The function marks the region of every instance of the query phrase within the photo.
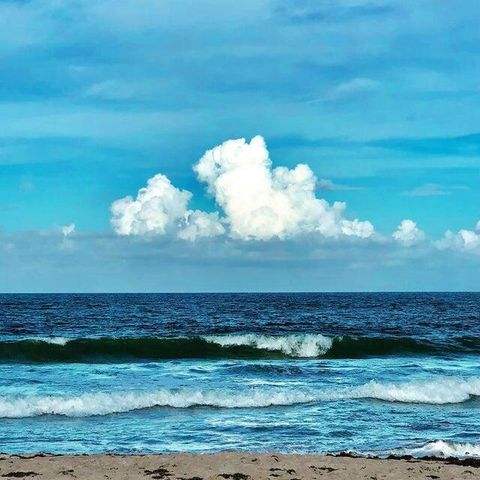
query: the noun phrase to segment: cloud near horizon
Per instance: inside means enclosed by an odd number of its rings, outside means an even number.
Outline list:
[[[400,224],[397,229],[392,235],[395,240],[401,244],[407,247],[417,244],[425,240],[426,237],[424,232],[418,228],[416,223],[409,219],[404,219]]]
[[[139,190],[135,198],[129,195],[113,202],[111,206],[111,225],[118,236],[163,237],[194,242],[201,238],[225,237],[236,241],[255,241],[287,240],[306,235],[323,240],[336,241],[343,239],[366,240],[383,243],[392,243],[403,249],[424,246],[437,251],[451,250],[480,255],[480,220],[474,230],[461,229],[457,233],[447,230],[442,238],[437,240],[428,240],[426,233],[411,219],[403,219],[390,237],[377,232],[369,220],[349,219],[345,217],[346,203],[337,201],[332,204],[316,195],[316,189],[324,190],[325,180],[318,180],[310,167],[306,164],[300,163],[291,169],[281,166],[273,168],[264,137],[257,135],[248,142],[244,138],[229,140],[206,151],[193,167],[198,180],[207,186],[207,192],[215,201],[219,211],[208,212],[188,207],[194,195],[189,191],[176,188],[166,175],[159,173],[147,180],[147,185]]]
[[[148,180],[147,186],[139,190],[136,199],[128,196],[114,202],[111,207],[112,215],[111,223],[116,233],[120,235],[144,235],[148,234],[163,235],[174,231],[180,239],[194,240],[198,237],[210,237],[222,234],[225,230],[218,217],[218,213],[208,213],[197,210],[187,209],[192,196],[191,192],[184,190],[177,189],[165,175],[158,174]]]
[[[477,254],[480,254],[480,221],[478,221],[475,227],[475,230],[462,229],[455,233],[448,229],[443,238],[435,242],[435,245],[441,250],[445,250],[449,249]]]
[[[115,232],[120,235],[164,235],[170,233],[181,239],[193,241],[200,237],[212,237],[225,234],[236,240],[256,240],[287,239],[302,234],[316,234],[326,238],[355,237],[365,239],[374,236],[375,230],[371,222],[345,219],[346,203],[334,202],[331,206],[327,201],[316,196],[317,180],[309,165],[299,163],[293,170],[280,166],[272,169],[272,163],[263,137],[255,136],[249,143],[244,139],[229,140],[207,151],[193,167],[199,181],[206,184],[208,192],[222,211],[210,213],[187,208],[193,193],[175,187],[165,175],[158,174],[148,180],[146,187],[140,189],[135,199],[129,195],[112,203],[112,224]]]

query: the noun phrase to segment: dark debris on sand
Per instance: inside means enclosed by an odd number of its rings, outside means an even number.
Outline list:
[[[250,476],[242,473],[235,473],[231,474],[223,473],[218,475],[226,479],[239,480],[247,480],[251,478]]]
[[[411,455],[390,455],[386,458],[376,457],[365,457],[349,452],[340,452],[336,454],[327,454],[327,456],[337,457],[358,458],[369,458],[379,460],[401,460],[418,463],[424,461],[440,462],[445,464],[471,467],[476,468],[480,468],[480,458],[467,458],[461,459],[454,457],[440,457],[434,456],[414,457]]]
[[[173,475],[166,468],[160,467],[154,470],[146,470],[143,472],[147,475],[151,475],[152,479],[159,480],[170,477]]]
[[[40,475],[36,472],[30,471],[25,472],[21,471],[13,471],[15,472],[10,472],[2,475],[2,477],[13,478],[22,478],[31,476],[35,476]]]

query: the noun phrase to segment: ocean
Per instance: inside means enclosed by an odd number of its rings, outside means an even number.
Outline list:
[[[0,451],[7,453],[94,453],[105,452],[132,453],[212,452],[228,450],[331,453],[345,451],[374,455],[405,454],[417,455],[480,456],[480,293],[344,293],[266,294],[86,294],[0,295]]]

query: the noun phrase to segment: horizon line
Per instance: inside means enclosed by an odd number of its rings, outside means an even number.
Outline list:
[[[221,295],[267,294],[426,294],[449,293],[464,293],[479,294],[480,290],[373,290],[317,291],[312,290],[308,291],[273,291],[266,290],[252,291],[242,291],[237,291],[101,291],[96,291],[44,292],[39,291],[9,292],[0,292],[0,296],[3,295],[121,295],[123,294],[130,295]]]

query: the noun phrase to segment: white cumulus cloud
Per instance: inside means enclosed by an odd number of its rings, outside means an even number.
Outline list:
[[[403,245],[408,247],[421,242],[425,239],[425,234],[422,230],[418,228],[416,223],[409,219],[404,219],[399,225],[396,231],[391,235],[394,239]]]
[[[218,212],[208,213],[198,210],[193,211],[188,211],[185,216],[185,225],[178,233],[179,238],[192,241],[199,237],[213,237],[224,233],[225,229],[220,220]]]
[[[480,220],[476,225],[476,231],[464,229],[462,229],[455,233],[449,230],[445,233],[444,237],[436,242],[436,246],[441,250],[450,249],[463,251],[476,253],[480,253]]]
[[[256,135],[249,144],[245,139],[229,140],[205,153],[194,168],[199,180],[207,184],[208,190],[225,213],[226,220],[230,227],[230,232],[233,237],[245,240],[251,239],[266,240],[276,237],[282,239],[306,232],[316,232],[327,237],[338,237],[342,235],[366,238],[374,234],[374,228],[370,222],[350,221],[343,217],[345,204],[338,201],[331,205],[325,200],[315,196],[316,178],[308,165],[300,164],[292,169],[281,167],[272,168],[270,157],[263,138]]]
[[[211,237],[227,233],[234,238],[244,240],[268,240],[274,238],[284,239],[303,233],[316,233],[325,237],[338,237],[342,236],[368,238],[374,234],[374,228],[369,221],[349,220],[344,217],[345,204],[337,201],[331,206],[326,200],[315,197],[317,179],[308,165],[300,164],[294,168],[278,167],[273,169],[263,137],[257,136],[248,143],[245,139],[229,140],[205,153],[194,168],[199,180],[207,184],[208,190],[222,211],[210,213],[188,208],[192,195],[189,191],[177,189],[165,175],[158,174],[148,180],[146,187],[140,189],[136,197],[128,196],[114,202],[111,207],[112,215],[111,224],[118,235],[158,235],[173,234],[182,239],[193,241],[200,237]]]
[[[114,230],[120,235],[140,235],[150,233],[164,234],[185,216],[192,194],[185,190],[180,190],[173,186],[166,176],[158,174],[148,180],[147,186],[139,190],[136,199],[128,196],[114,202],[111,208],[113,216],[112,223]]]
[[[190,191],[177,189],[165,175],[158,174],[148,180],[147,186],[139,190],[136,199],[128,196],[113,202],[111,208],[112,216],[111,223],[116,233],[120,235],[140,235],[153,234],[162,235],[172,232],[184,239],[194,240],[198,237],[213,236],[223,233],[224,229],[220,222],[217,213],[210,214],[196,210],[192,211],[187,208],[192,195]]]

